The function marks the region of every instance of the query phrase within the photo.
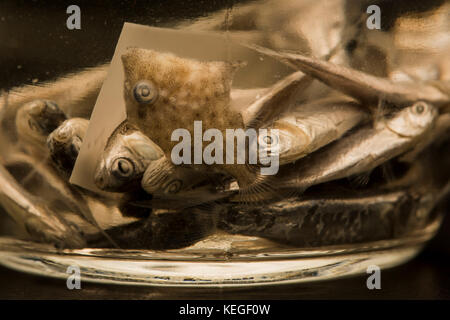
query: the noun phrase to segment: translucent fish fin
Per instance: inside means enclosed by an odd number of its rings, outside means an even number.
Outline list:
[[[386,105],[386,99],[385,101],[384,97],[380,97],[378,101],[378,103],[373,115],[373,125],[374,127],[377,122],[378,124],[380,120],[385,118],[385,117],[388,112]]]
[[[298,199],[302,198],[303,195],[307,188],[305,187],[298,187],[294,188],[286,189],[283,191],[285,195],[285,198],[292,199]]]
[[[367,171],[369,172],[364,172],[364,173],[349,177],[348,180],[349,180],[351,185],[355,187],[361,187],[365,186],[369,183],[370,179],[370,176],[372,171]]]
[[[386,162],[381,165],[382,173],[383,178],[388,182],[391,182],[395,180],[395,174],[391,162]]]
[[[246,165],[247,169],[255,174],[255,179],[250,183],[245,184],[238,181],[239,186],[239,190],[237,195],[230,200],[245,205],[256,205],[265,204],[274,201],[280,200],[284,198],[284,192],[282,188],[280,188],[282,184],[279,179],[275,176],[266,175],[262,175],[259,171],[260,167],[252,165]]]

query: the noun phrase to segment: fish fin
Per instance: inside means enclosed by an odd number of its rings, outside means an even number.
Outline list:
[[[377,122],[378,124],[380,120],[384,119],[387,113],[388,113],[388,109],[386,107],[386,100],[382,97],[381,96],[378,100],[378,103],[373,115],[373,124],[374,128]]]
[[[395,180],[395,174],[391,162],[386,162],[381,165],[382,173],[383,178],[388,182],[391,182]]]
[[[279,180],[274,176],[267,175],[263,175],[259,172],[256,171],[260,169],[260,166],[250,165],[246,165],[247,170],[253,173],[255,177],[251,183],[244,184],[238,180],[239,189],[238,194],[234,196],[231,200],[233,202],[237,202],[243,205],[252,205],[265,204],[275,200],[281,200],[284,194],[281,188],[277,187],[282,185]]]
[[[348,177],[348,181],[349,180],[351,185],[355,187],[360,187],[365,186],[369,183],[370,179],[370,174],[371,176],[372,171],[368,171],[354,176]]]
[[[294,199],[301,199],[304,193],[307,189],[307,187],[298,187],[294,188],[286,189],[282,192],[284,192],[285,198]]]

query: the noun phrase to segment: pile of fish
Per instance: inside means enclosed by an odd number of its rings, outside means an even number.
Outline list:
[[[106,73],[106,66],[66,77],[46,86],[21,88],[6,94],[0,116],[1,124],[0,203],[23,230],[25,236],[62,247],[104,247],[166,249],[187,247],[217,232],[261,237],[286,245],[305,247],[349,244],[391,239],[412,234],[436,221],[435,209],[447,200],[450,189],[450,81],[443,72],[418,80],[410,77],[398,79],[399,71],[387,77],[380,77],[337,63],[341,49],[316,52],[323,59],[252,45],[262,57],[268,56],[279,60],[295,69],[293,73],[268,88],[245,90],[232,89],[232,79],[240,64],[220,61],[206,62],[178,57],[172,54],[137,48],[129,49],[122,57],[125,74],[124,90],[127,118],[110,136],[97,167],[94,179],[101,192],[89,191],[68,183],[89,124],[88,118]],[[259,169],[265,165],[219,164],[175,165],[171,160],[171,152],[175,144],[170,136],[176,128],[186,128],[193,137],[194,121],[202,120],[203,130],[214,129],[224,133],[226,129],[276,129],[279,133],[277,142],[258,138],[258,148],[279,154],[279,172],[272,176],[261,175]]]

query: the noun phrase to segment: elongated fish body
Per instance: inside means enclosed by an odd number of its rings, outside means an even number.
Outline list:
[[[416,143],[425,137],[432,127],[438,115],[436,108],[424,102],[418,102],[410,107],[403,109],[392,118],[379,120],[373,128],[362,129],[349,136],[344,138],[304,159],[295,170],[295,174],[285,180],[286,186],[303,190],[313,185],[354,175],[364,173],[397,156],[412,148]]]
[[[76,228],[68,223],[59,215],[48,208],[39,198],[30,194],[20,186],[3,165],[0,165],[0,203],[12,217],[18,223],[23,226],[28,233],[37,241],[49,242],[57,245],[60,247],[73,247],[78,248],[86,246],[83,238]]]
[[[380,99],[390,102],[398,106],[407,107],[418,101],[423,101],[431,103],[440,108],[450,103],[450,95],[439,87],[433,82],[413,82],[409,81],[397,82],[367,74],[363,72],[322,60],[297,54],[276,52],[266,48],[252,46],[254,49],[264,54],[271,56],[296,67],[303,72],[317,79],[331,87],[355,98],[362,102],[364,106],[372,107],[376,106]]]
[[[68,178],[72,171],[79,153],[83,140],[90,121],[82,118],[73,118],[63,122],[60,126],[49,135],[46,142],[53,163],[61,174]]]
[[[95,183],[101,190],[115,192],[125,192],[140,187],[140,182],[145,171],[150,163],[164,157],[164,153],[159,146],[135,128],[124,122],[117,128],[108,141],[103,154],[101,160],[96,169],[95,176]]]
[[[326,98],[308,104],[296,106],[297,108],[274,122],[270,129],[278,129],[278,144],[263,146],[268,154],[275,145],[279,154],[279,161],[280,165],[291,163],[338,139],[349,130],[368,118],[368,114],[362,110],[358,103],[344,98]]]
[[[44,156],[47,152],[45,144],[49,134],[59,126],[67,119],[66,116],[56,103],[48,100],[34,100],[27,103],[18,109],[15,121],[17,134],[19,141],[26,150],[33,155],[38,156]]]
[[[307,247],[313,247],[329,245],[339,245],[387,239],[407,233],[416,228],[420,228],[429,217],[430,210],[421,199],[425,199],[431,194],[430,190],[419,198],[415,192],[403,191],[383,192],[361,196],[345,196],[333,194],[321,197],[300,199],[292,198],[278,201],[266,206],[254,207],[249,207],[236,206],[225,212],[217,227],[229,233],[256,236],[296,246]],[[416,215],[419,211],[423,211],[424,215]],[[412,209],[404,211],[405,207]]]

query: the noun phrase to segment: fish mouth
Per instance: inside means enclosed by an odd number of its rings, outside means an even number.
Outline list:
[[[96,168],[94,178],[94,182],[97,187],[102,190],[106,190],[108,187],[108,185],[106,177],[105,164],[103,159]]]

